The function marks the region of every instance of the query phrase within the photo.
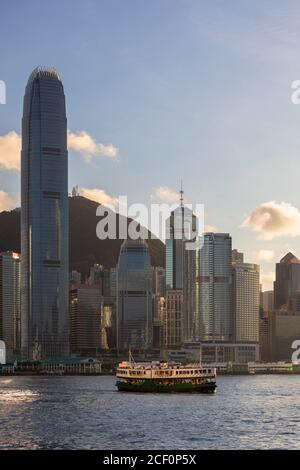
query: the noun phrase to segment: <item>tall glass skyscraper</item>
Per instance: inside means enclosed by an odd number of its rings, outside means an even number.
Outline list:
[[[200,291],[199,295],[200,299],[200,324],[201,332],[200,339],[203,341],[230,341],[233,339],[232,324],[232,277],[231,273],[232,265],[232,241],[230,235],[225,233],[204,233],[204,244],[199,251],[199,285]]]
[[[66,357],[69,353],[68,274],[68,174],[67,126],[64,89],[58,73],[54,68],[36,68],[30,76],[25,90],[22,125],[21,186],[21,307],[22,358],[30,360],[35,360],[53,357],[59,358]]]
[[[152,344],[153,306],[153,271],[147,243],[143,240],[125,240],[121,247],[117,270],[117,340],[118,348],[125,350],[130,348],[137,349],[150,349]]]
[[[184,341],[199,339],[199,310],[197,304],[197,285],[196,281],[197,263],[197,250],[187,250],[187,243],[195,240],[194,234],[196,233],[197,225],[197,221],[196,217],[189,208],[181,204],[171,214],[166,223],[166,289],[177,290],[179,289],[183,291],[182,316],[182,332],[181,336]]]

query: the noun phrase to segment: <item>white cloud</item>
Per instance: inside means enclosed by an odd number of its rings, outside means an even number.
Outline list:
[[[104,157],[115,158],[118,153],[118,149],[111,144],[105,145],[101,143],[97,143],[86,131],[82,131],[75,133],[69,130],[68,133],[68,148],[81,154],[86,162],[90,163],[93,157]],[[10,131],[10,132],[0,137],[0,170],[15,171],[20,171],[21,136],[16,131]]]
[[[273,283],[275,279],[275,272],[261,272],[260,279],[260,283],[262,284],[263,288],[263,290],[273,290]]]
[[[85,188],[81,188],[80,191],[80,195],[86,198],[94,201],[104,205],[111,205],[115,208],[117,206],[119,201],[118,198],[111,196],[108,194],[102,189],[96,189],[98,188],[91,189]]]
[[[152,195],[151,193],[151,198],[154,199],[158,200],[162,202],[173,204],[174,203],[179,203],[179,193],[174,191],[167,187],[163,186],[155,188],[154,189]]]
[[[262,249],[255,253],[258,260],[261,261],[269,262],[273,260],[275,256],[275,252],[272,250]]]
[[[68,130],[68,148],[82,154],[86,162],[90,162],[95,157],[104,157],[115,158],[118,153],[118,149],[111,144],[105,145],[101,143],[97,143],[90,134],[85,131],[81,131],[77,133],[73,133],[72,131]]]
[[[298,209],[290,204],[285,202],[277,203],[274,201],[270,201],[261,204],[254,209],[250,215],[246,218],[242,224],[242,227],[250,228],[255,231],[259,232],[259,239],[270,240],[276,237],[283,236],[290,236],[294,237],[300,235],[300,213]]]
[[[217,227],[216,227],[212,225],[207,224],[206,226],[205,224],[204,231],[208,233],[212,232],[216,233],[217,231]]]
[[[5,192],[0,190],[0,212],[8,210],[14,209],[19,203],[20,202],[18,197],[15,197],[15,198],[8,195],[9,194]]]
[[[21,136],[14,131],[12,131],[0,137],[0,170],[20,171],[20,162],[21,142]]]

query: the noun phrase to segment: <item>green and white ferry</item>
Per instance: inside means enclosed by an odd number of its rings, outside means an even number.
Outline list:
[[[142,362],[138,363],[131,361],[124,361],[119,364],[116,373],[117,380],[116,385],[119,391],[134,392],[157,392],[161,393],[170,392],[214,393],[216,389],[216,369],[211,367],[205,367],[198,364],[181,365],[180,363],[154,362]]]

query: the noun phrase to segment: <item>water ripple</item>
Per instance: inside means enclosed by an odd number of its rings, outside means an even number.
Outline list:
[[[0,449],[174,449],[237,449],[271,449],[300,449],[300,402],[298,397],[300,388],[300,376],[244,376],[240,377],[218,377],[218,392],[212,396],[189,394],[172,394],[168,395],[119,393],[115,390],[115,377],[24,377],[0,378]]]

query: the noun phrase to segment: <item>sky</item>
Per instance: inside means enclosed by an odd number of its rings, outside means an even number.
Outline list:
[[[119,195],[127,195],[129,203],[176,202],[182,178],[186,202],[205,205],[205,222],[207,230],[231,233],[234,247],[245,253],[245,261],[261,264],[261,280],[264,289],[272,288],[275,265],[286,252],[291,251],[300,257],[300,106],[292,102],[292,83],[300,78],[300,5],[298,1],[258,0],[249,1],[153,0],[53,0],[46,2],[35,0],[0,1],[0,78],[6,85],[6,104],[0,104],[0,210],[10,209],[19,204],[20,188],[19,155],[23,95],[28,77],[35,67],[41,65],[54,66],[58,69],[65,89],[69,135],[69,190],[77,184],[82,194],[105,203],[115,204]]]

